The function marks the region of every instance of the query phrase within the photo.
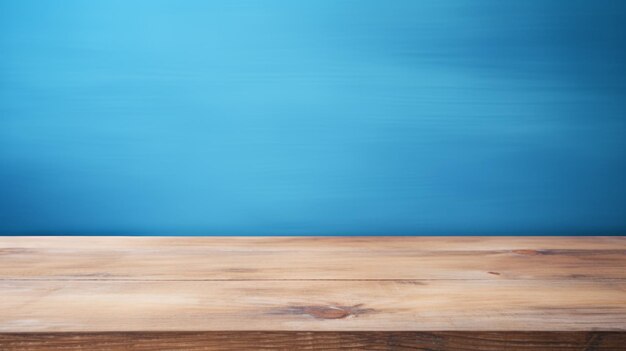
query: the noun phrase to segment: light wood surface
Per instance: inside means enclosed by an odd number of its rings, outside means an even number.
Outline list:
[[[0,331],[6,333],[45,332],[290,331],[626,331],[626,237],[376,237],[314,238],[120,237],[0,237]]]

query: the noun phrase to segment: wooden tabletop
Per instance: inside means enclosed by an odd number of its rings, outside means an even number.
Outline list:
[[[25,342],[23,333],[71,333],[140,332],[144,333],[177,332],[187,333],[202,332],[304,332],[449,332],[497,333],[502,332],[578,332],[582,342],[591,342],[581,333],[604,331],[626,331],[626,237],[0,237],[0,333],[0,342]],[[624,340],[623,333],[607,333],[613,338]]]

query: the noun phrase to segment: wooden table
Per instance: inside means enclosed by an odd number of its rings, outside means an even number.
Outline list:
[[[365,350],[626,350],[626,237],[60,237],[0,237],[0,350],[115,350],[181,350],[299,349],[304,350],[360,349]]]

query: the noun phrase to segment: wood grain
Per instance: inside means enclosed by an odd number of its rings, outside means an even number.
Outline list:
[[[626,238],[622,237],[338,237],[280,237],[274,238],[248,237],[0,237],[0,279],[135,280],[250,280],[373,279],[377,280],[412,279],[479,279],[492,280],[515,279],[625,279]]]
[[[626,327],[626,237],[279,237],[275,238],[249,237],[0,237],[0,349],[40,349],[43,343],[57,349],[160,349],[157,344],[209,350],[244,349],[251,345],[289,349],[456,350],[477,349],[618,350],[623,344]]]
[[[550,281],[479,281],[434,280],[430,281],[218,281],[167,282],[93,281],[4,281],[0,283],[1,298],[0,303],[0,332],[15,332],[71,331],[76,332],[117,331],[298,330],[310,331],[367,330],[402,331],[467,330],[511,331],[516,330],[565,330],[578,331],[601,330],[626,330],[626,282]]]
[[[149,350],[186,350],[190,351],[211,350],[218,351],[243,350],[360,350],[381,351],[402,350],[435,351],[501,350],[514,351],[623,351],[626,344],[626,334],[613,332],[459,332],[199,332],[117,333],[74,333],[0,334],[0,345],[4,346],[3,350],[20,350],[25,351],[48,350],[66,351],[79,350],[101,351],[118,350],[144,351]]]

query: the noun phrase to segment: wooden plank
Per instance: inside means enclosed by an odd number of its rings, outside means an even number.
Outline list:
[[[617,237],[282,237],[274,238],[252,237],[0,237],[0,350],[165,350],[178,349],[201,350],[283,349],[323,350],[348,349],[388,350],[623,350],[626,343],[626,237]]]
[[[325,279],[336,280],[462,279],[485,280],[534,279],[568,279],[585,280],[626,279],[626,237],[333,237],[283,237],[273,238],[249,237],[0,237],[0,279],[83,280],[315,280]]]
[[[360,350],[382,351],[393,350],[454,351],[480,350],[535,351],[539,350],[556,351],[623,351],[626,344],[626,334],[611,332],[462,332],[187,332],[159,333],[139,332],[130,333],[4,334],[0,334],[0,345],[3,350],[37,351],[42,350],[65,351],[76,350],[105,351],[116,350],[187,350],[191,351],[210,350],[216,351],[237,350]]]
[[[0,332],[57,332],[246,330],[285,331],[512,331],[561,331],[626,330],[626,281],[530,280],[505,280],[499,281],[467,280],[395,281],[216,281],[9,281],[0,281]]]

